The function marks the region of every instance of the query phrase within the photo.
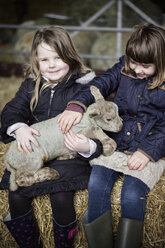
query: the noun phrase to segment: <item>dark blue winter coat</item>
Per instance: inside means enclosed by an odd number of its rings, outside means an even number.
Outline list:
[[[138,79],[134,73],[131,77],[125,73],[124,64],[124,55],[118,63],[104,73],[96,77],[75,96],[71,101],[80,105],[85,108],[95,100],[90,93],[89,85],[94,85],[99,88],[104,97],[107,98],[112,92],[116,92],[114,102],[119,106],[119,113],[123,121],[123,129],[118,133],[110,133],[117,143],[117,149],[120,151],[125,151],[134,152],[139,150],[149,157],[152,161],[156,161],[165,156],[165,81],[161,86],[154,89],[148,89],[148,83],[152,81],[152,78],[142,79]]]
[[[86,83],[93,78],[93,72],[84,75],[74,72],[68,80],[64,80],[58,84],[55,88],[48,87],[42,91],[36,108],[34,112],[32,113],[29,107],[31,98],[33,94],[35,84],[32,79],[28,78],[22,83],[15,97],[8,103],[7,103],[2,112],[1,119],[0,140],[5,143],[9,142],[12,138],[7,135],[6,132],[8,127],[16,123],[21,122],[31,125],[37,122],[39,122],[56,116],[65,110],[68,102],[82,87],[82,83]],[[68,191],[86,189],[87,187],[90,174],[91,170],[91,167],[88,160],[92,159],[98,156],[102,153],[102,143],[98,140],[94,140],[97,144],[97,148],[94,154],[93,154],[88,158],[84,158],[80,155],[74,159],[58,160],[54,159],[44,165],[57,170],[61,177],[57,180],[51,180],[37,183],[32,185],[28,187],[19,187],[18,190],[19,194],[28,197],[34,197],[40,195],[58,192],[61,191]],[[9,189],[9,173],[6,169],[1,181],[0,185],[0,189]],[[43,80],[42,79],[40,86],[41,88],[43,84]]]

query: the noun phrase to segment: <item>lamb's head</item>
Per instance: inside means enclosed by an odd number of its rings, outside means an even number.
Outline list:
[[[107,131],[116,132],[120,131],[122,127],[122,120],[119,115],[118,110],[118,108],[116,104],[110,101],[106,101],[101,94],[99,90],[99,89],[94,86],[91,86],[90,88],[91,92],[95,98],[95,103],[89,106],[87,110],[87,114],[89,117],[94,119],[98,126]]]

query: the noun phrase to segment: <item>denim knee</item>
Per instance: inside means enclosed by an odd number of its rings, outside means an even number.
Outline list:
[[[122,190],[121,195],[121,211],[122,217],[133,219],[135,219],[143,221],[144,220],[146,201],[147,195],[149,191],[149,187],[147,185],[137,178],[130,176],[126,175],[124,178]]]
[[[102,192],[104,191],[102,191],[105,187],[105,176],[107,168],[100,166],[95,165],[92,170],[89,181],[88,186],[88,191],[89,193],[92,192],[94,193],[95,191],[98,195],[99,191]]]
[[[116,180],[118,176],[118,173],[103,166],[99,166],[95,165],[92,170],[88,186],[88,214],[89,222],[97,218],[109,210],[110,210],[110,205],[111,205],[110,201],[110,197],[111,191]]]
[[[88,185],[88,194],[92,193],[92,194],[96,193],[97,195],[102,194],[106,189],[110,191],[114,184],[118,176],[118,173],[114,171],[103,166],[101,166],[95,165],[92,170]]]

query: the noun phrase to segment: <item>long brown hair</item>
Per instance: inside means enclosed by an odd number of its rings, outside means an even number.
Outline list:
[[[40,92],[39,91],[39,87],[41,79],[41,75],[37,56],[37,46],[43,42],[47,44],[51,47],[55,49],[55,50],[59,56],[65,63],[69,65],[69,72],[67,76],[72,75],[73,71],[77,71],[81,73],[86,73],[91,71],[91,69],[87,68],[83,63],[80,57],[77,52],[75,47],[67,31],[62,28],[63,27],[55,26],[46,26],[48,27],[41,28],[39,29],[35,32],[32,44],[31,53],[31,63],[26,69],[26,76],[32,76],[34,79],[35,83],[35,87],[34,94],[31,100],[30,107],[33,112],[36,107],[38,102],[39,93],[45,88],[54,82],[51,82],[45,83],[44,87],[41,88]]]
[[[135,30],[130,37],[128,41],[126,46],[125,59],[125,65],[126,73],[131,74],[129,66],[130,59],[131,59],[139,63],[149,64],[151,63],[155,64],[156,68],[156,71],[152,82],[148,86],[149,89],[153,89],[161,85],[165,79],[165,29],[162,29],[164,28],[148,23],[144,23],[146,24],[141,24],[137,26],[135,26]]]

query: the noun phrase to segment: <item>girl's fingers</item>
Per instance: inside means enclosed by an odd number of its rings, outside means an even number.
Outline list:
[[[20,142],[17,142],[18,148],[19,151],[22,152],[24,151],[26,154],[31,154],[29,153],[33,152],[32,147],[30,141],[29,141],[26,143],[21,144]],[[38,143],[38,141],[36,144],[36,142],[35,138],[33,144],[35,142],[36,147]]]
[[[61,123],[62,120],[64,115],[65,111],[63,113],[59,115],[59,117],[57,121],[57,123]]]
[[[73,111],[69,111],[65,110],[59,117],[58,121],[60,130],[64,133],[68,132],[72,126],[73,125],[75,125],[79,123],[82,117],[82,114],[78,112]]]
[[[73,121],[73,125],[74,125],[78,124],[81,120],[82,118],[82,114],[81,114]]]
[[[24,144],[23,146],[22,144],[22,147],[24,151],[26,154],[29,154],[33,151],[31,151],[29,146],[28,148],[28,146]]]
[[[74,151],[73,147],[68,143],[66,142],[64,142],[65,145],[69,150]]]
[[[139,162],[134,160],[130,161],[129,161],[128,165],[129,169],[133,170],[137,168],[138,166],[139,168]]]
[[[65,143],[71,147],[73,147],[71,148],[75,147],[76,143],[77,143],[75,139],[74,140],[74,136],[73,136],[68,133],[67,132],[64,136]]]
[[[143,164],[136,170],[140,171],[144,169],[146,165],[144,164]]]
[[[88,138],[82,134],[76,134],[77,138],[82,139],[80,140],[84,140]]]
[[[72,142],[69,137],[65,135],[64,137],[65,143],[71,146],[72,144]]]
[[[31,128],[32,134],[36,134],[34,135],[40,136],[40,134],[38,130]]]
[[[33,137],[31,139],[31,143],[32,141],[34,145],[38,148],[40,147],[40,146],[37,140]]]
[[[20,142],[17,142],[18,150],[21,152],[23,152],[22,146],[21,146]]]
[[[76,140],[76,134],[70,129],[65,135],[71,140],[72,138],[72,140]]]
[[[65,138],[64,143],[65,145],[68,149],[73,151],[74,149],[73,143],[66,139]]]
[[[62,128],[63,132],[65,133],[69,132],[69,131],[73,125],[76,125],[74,124],[75,120],[74,119],[70,119],[65,125],[65,128]],[[77,123],[78,123],[78,122],[77,121]]]
[[[138,161],[133,165],[129,167],[131,168],[129,169],[134,170],[138,170],[138,171],[142,170],[145,166],[144,164]]]
[[[132,170],[137,170],[139,168],[140,164],[138,163],[136,163],[133,167],[132,165]]]
[[[68,124],[70,123],[65,120],[62,120],[59,125],[60,130],[64,133],[66,133],[66,130],[69,130],[69,128],[71,124]]]

